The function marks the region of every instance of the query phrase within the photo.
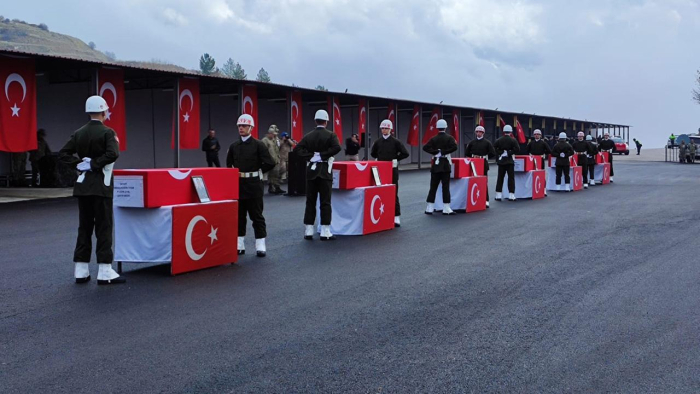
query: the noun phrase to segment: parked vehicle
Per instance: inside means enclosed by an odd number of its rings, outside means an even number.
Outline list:
[[[612,139],[615,144],[615,147],[618,154],[623,155],[621,154],[629,155],[629,152],[630,153],[628,144],[624,142],[624,141],[621,137],[617,136],[616,136],[612,138]]]

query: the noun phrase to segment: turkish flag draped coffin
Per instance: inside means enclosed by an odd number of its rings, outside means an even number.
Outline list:
[[[514,162],[514,171],[519,172],[524,172],[536,170],[543,169],[542,164],[542,157],[540,156],[518,155],[513,156]]]
[[[487,176],[475,176],[450,180],[451,209],[458,211],[463,211],[468,213],[485,210],[486,208]],[[442,192],[441,184],[438,188],[434,205],[435,211],[440,211],[443,209]]]
[[[211,201],[237,200],[239,195],[239,174],[238,169],[230,168],[193,168],[189,169],[154,169],[114,170],[114,205],[121,207],[130,207],[153,208],[162,206],[193,203],[200,202],[190,177],[198,175],[202,176],[208,191]]]
[[[252,131],[252,136],[257,139],[259,138],[258,130],[260,129],[260,125],[258,121],[258,107],[257,90],[256,86],[249,85],[245,85],[242,89],[241,113],[251,115],[253,118],[255,126]]]
[[[420,107],[416,105],[413,111],[411,124],[408,135],[407,140],[407,144],[411,146],[418,146],[419,140],[420,111]]]
[[[570,166],[578,166],[578,155],[575,154],[569,158],[570,164]],[[549,167],[553,167],[552,168],[556,167],[556,157],[554,156],[550,156],[549,159]]]
[[[328,100],[330,109],[332,128],[342,145],[343,142],[343,136],[342,125],[341,112],[339,104],[339,99],[336,97],[328,97]]]
[[[300,141],[303,137],[303,122],[302,105],[302,101],[301,92],[296,91],[291,93],[291,118],[292,132],[291,137],[296,141]]]
[[[609,158],[610,153],[608,152],[599,152],[598,156],[597,154],[596,157],[596,164],[610,163],[609,162]]]
[[[610,163],[601,164],[595,165],[594,170],[594,180],[602,184],[609,184],[610,180]]]
[[[365,135],[367,124],[367,101],[364,99],[359,99],[358,106],[359,104],[359,111],[358,113],[359,117],[358,121],[359,127],[358,126],[359,132],[359,139],[363,146],[365,146]],[[340,140],[341,145],[344,143],[343,140]]]
[[[438,134],[437,127],[437,121],[439,120],[440,112],[438,107],[435,107],[433,110],[425,131],[422,142],[423,146],[434,136]]]
[[[125,105],[124,72],[120,69],[114,69],[100,68],[98,72],[97,84],[98,88],[98,94],[105,99],[109,108],[106,115],[105,125],[111,128],[116,132],[119,145],[120,151],[126,150],[127,146],[126,126]]]
[[[570,190],[575,191],[582,190],[583,186],[583,174],[581,166],[572,166],[569,171],[570,175]],[[546,182],[547,186],[547,190],[558,191],[566,191],[565,179],[562,174],[561,180],[561,184],[559,185],[556,184],[556,172],[555,167],[549,167],[547,170],[547,178]]]
[[[394,228],[396,185],[383,185],[379,186],[362,187],[346,190],[340,190],[333,193],[332,208],[331,232],[336,235],[365,235]],[[320,231],[320,224],[316,229]]]
[[[180,135],[180,141],[179,145],[180,149],[197,149],[201,146],[199,145],[200,133],[200,95],[199,80],[190,78],[181,78],[178,82],[178,105],[177,110]],[[175,147],[175,135],[173,132],[173,142],[170,146]]]
[[[543,198],[546,187],[545,170],[532,170],[534,171],[520,172],[515,172],[515,189],[514,194],[517,199],[538,199]],[[508,176],[506,175],[504,182],[504,193],[509,193],[511,192],[508,187]]]
[[[375,183],[373,177],[372,168],[377,167],[379,173],[381,184],[391,184],[392,180],[392,163],[384,161],[339,161],[332,164],[333,180],[332,187],[335,189],[352,189],[362,187],[374,186]]]
[[[237,235],[238,201],[225,201],[220,203],[180,205],[172,207],[172,251],[171,274],[175,275],[182,273],[237,262]]]
[[[4,89],[0,95],[0,151],[15,152],[24,152],[37,149],[37,139],[35,66],[33,59],[19,59],[4,57],[0,63],[0,80]]]
[[[484,159],[480,158],[452,158],[452,163],[451,178],[463,178],[467,177],[483,175],[484,173]],[[473,165],[475,172],[471,170]]]

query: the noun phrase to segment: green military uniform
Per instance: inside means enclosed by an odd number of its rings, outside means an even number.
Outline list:
[[[696,144],[691,141],[689,145],[689,159],[691,163],[694,163],[695,159],[696,151]]]
[[[112,243],[113,211],[113,183],[112,168],[119,155],[119,146],[115,131],[97,120],[92,120],[73,133],[68,141],[60,151],[60,160],[74,167],[86,158],[91,159],[89,171],[81,172],[75,184],[73,195],[78,198],[79,212],[79,225],[78,236],[74,256],[74,262],[90,263],[92,245],[91,238],[94,230],[97,240],[96,255],[98,264],[111,264],[113,260]],[[77,152],[78,158],[74,156]]]
[[[269,183],[268,192],[271,193],[277,193],[281,190],[280,187],[280,150],[279,141],[276,136],[272,138],[265,137],[261,141],[267,149],[275,164],[274,168],[268,172],[268,179]]]

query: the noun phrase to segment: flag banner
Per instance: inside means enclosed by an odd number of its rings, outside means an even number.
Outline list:
[[[111,128],[116,132],[119,145],[120,151],[126,150],[127,146],[126,126],[125,101],[124,73],[122,69],[114,69],[102,68],[98,70],[97,84],[98,94],[105,99],[109,108],[106,114],[105,125]]]
[[[255,126],[252,131],[252,136],[257,139],[259,138],[259,133],[260,125],[258,117],[258,109],[257,90],[256,86],[249,85],[245,85],[242,89],[242,102],[241,113],[251,115],[253,118]]]
[[[0,95],[0,151],[15,152],[25,152],[37,149],[36,91],[35,63],[33,59],[4,58],[0,64],[0,79],[3,83],[4,90]]]

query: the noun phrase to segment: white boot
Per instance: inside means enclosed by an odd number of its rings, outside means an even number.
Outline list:
[[[321,241],[334,240],[337,238],[331,233],[330,229],[330,225],[322,225],[321,228],[321,235],[320,237]]]
[[[496,195],[495,200],[497,201],[501,201],[502,199],[502,193],[500,192],[496,192]]]
[[[238,255],[242,255],[245,254],[245,248],[244,237],[239,236],[237,239],[237,245]]]
[[[262,239],[256,239],[256,253],[258,257],[265,257],[266,255],[266,245],[265,238],[260,238]]]
[[[442,214],[445,215],[454,215],[455,213],[452,209],[451,211],[450,203],[444,203],[443,206]]]
[[[89,281],[91,277],[90,278],[89,264],[82,262],[76,262],[74,272],[76,283],[85,283]]]
[[[584,189],[588,189],[588,185],[589,187],[588,183],[586,183],[583,185]]]
[[[113,270],[111,264],[98,264],[98,285],[109,284],[117,284],[124,283],[127,281],[123,278],[117,272]]]
[[[490,201],[486,201],[486,208],[489,208],[490,207],[489,202]]]
[[[594,180],[590,180],[590,184],[591,186],[595,186],[595,181]]]
[[[568,192],[572,191],[570,184],[566,184],[565,187],[565,191]]]
[[[395,227],[400,227],[401,223],[400,222],[400,218],[399,216],[395,216],[395,217],[394,221]]]
[[[432,215],[434,211],[434,203],[427,203],[426,209],[425,212],[427,214]]]
[[[312,240],[313,238],[314,229],[314,225],[305,225],[305,232],[304,239],[307,240]]]
[[[613,178],[614,177],[610,176],[610,183],[613,183]]]
[[[509,200],[512,201],[516,201],[516,198],[514,193],[509,193]]]

